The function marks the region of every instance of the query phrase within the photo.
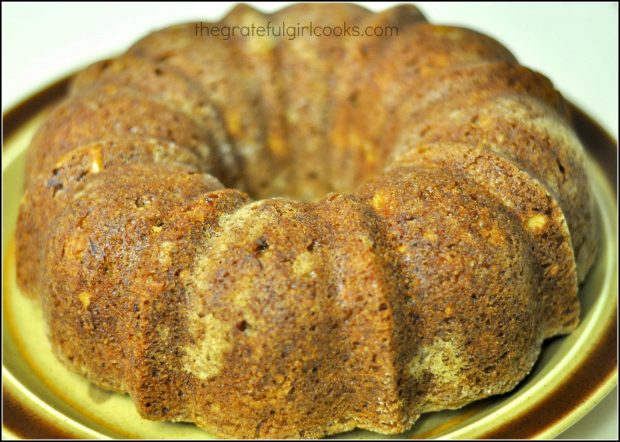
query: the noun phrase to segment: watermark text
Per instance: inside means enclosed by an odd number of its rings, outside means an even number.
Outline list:
[[[276,23],[269,21],[265,24],[237,25],[225,25],[199,22],[195,24],[195,35],[199,37],[214,37],[226,40],[236,37],[278,37],[293,40],[299,37],[388,37],[398,36],[398,26],[367,26],[351,25],[344,22],[340,25],[319,26],[311,22],[303,24],[288,25],[284,22]]]

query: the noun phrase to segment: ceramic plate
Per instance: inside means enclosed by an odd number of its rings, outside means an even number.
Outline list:
[[[595,265],[581,289],[582,321],[577,330],[567,337],[553,339],[545,343],[541,356],[530,375],[513,392],[478,402],[456,411],[437,412],[423,415],[411,431],[393,437],[406,438],[551,438],[562,432],[593,408],[613,387],[617,380],[616,340],[617,284],[617,226],[615,198],[617,144],[595,123],[576,109],[575,126],[588,150],[588,166],[600,215],[601,249]],[[156,438],[205,439],[208,434],[191,424],[158,423],[141,419],[128,396],[106,392],[89,384],[84,378],[68,371],[53,357],[42,322],[42,312],[37,303],[22,296],[16,285],[13,237],[19,203],[22,195],[25,150],[33,133],[41,123],[50,106],[64,94],[69,79],[63,79],[4,114],[3,187],[3,391],[4,407],[3,436],[18,438]],[[350,438],[379,438],[383,435],[358,430],[338,436]]]

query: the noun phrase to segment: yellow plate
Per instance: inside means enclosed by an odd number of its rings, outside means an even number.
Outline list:
[[[576,110],[575,126],[588,150],[588,166],[600,215],[601,249],[595,266],[581,289],[582,321],[578,329],[569,336],[545,343],[540,359],[527,379],[513,392],[475,403],[460,410],[425,414],[411,430],[396,437],[405,438],[481,438],[549,438],[558,435],[589,411],[613,388],[617,380],[616,340],[617,278],[617,225],[614,182],[617,152],[614,141],[588,117]],[[53,356],[44,329],[41,310],[37,303],[22,296],[15,282],[13,238],[18,208],[22,193],[25,151],[33,133],[42,121],[49,107],[64,94],[69,79],[64,79],[29,99],[4,115],[3,186],[3,361],[4,437],[43,438],[61,437],[102,438],[155,438],[204,439],[210,436],[193,425],[151,422],[140,418],[128,396],[106,392],[91,385],[82,377],[66,370]],[[350,438],[377,438],[381,435],[359,430],[341,435]],[[604,171],[598,164],[608,167]]]

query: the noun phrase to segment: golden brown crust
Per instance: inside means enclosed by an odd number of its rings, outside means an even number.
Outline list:
[[[537,298],[535,264],[530,255],[521,223],[497,202],[457,171],[403,167],[381,176],[362,186],[360,194],[383,221],[391,248],[399,254],[400,273],[407,283],[403,316],[415,319],[411,323],[419,342],[409,363],[410,375],[419,378],[428,377],[421,393],[424,411],[460,407],[471,401],[510,390],[529,372],[537,356],[542,337],[539,325],[541,312]]]
[[[268,15],[241,4],[216,26],[262,25],[313,21],[321,25],[398,26],[397,37],[304,38],[235,36],[227,40],[197,35],[194,22],[152,32],[119,57],[92,65],[77,75],[70,97],[54,110],[35,136],[28,154],[27,188],[18,219],[17,244],[18,282],[25,292],[41,298],[55,353],[66,365],[102,387],[129,393],[142,417],[154,420],[195,422],[213,434],[226,437],[318,437],[359,428],[394,434],[408,429],[423,412],[460,407],[472,401],[511,390],[532,368],[544,338],[570,332],[580,319],[577,289],[597,254],[594,212],[580,142],[570,127],[566,103],[547,78],[519,65],[507,49],[491,38],[466,29],[428,24],[416,7],[400,6],[376,15],[354,5],[316,4],[291,6]]]
[[[283,93],[280,78],[280,62],[276,52],[277,38],[269,35],[248,38],[240,35],[234,35],[227,43],[230,53],[235,55],[234,68],[239,82],[244,88],[253,91],[246,96],[256,114],[254,124],[262,124],[263,137],[260,142],[260,151],[250,151],[246,157],[246,185],[248,190],[254,197],[259,198],[282,194],[290,191],[289,184],[292,179],[291,156],[292,150],[287,148],[287,129],[284,119]],[[265,14],[244,4],[239,4],[222,19],[223,26],[266,26],[275,19],[269,14]],[[258,163],[252,159],[258,156],[262,158]]]
[[[177,170],[171,175],[169,166],[162,164],[128,164],[120,167],[106,169],[89,177],[81,191],[72,194],[61,212],[56,218],[43,245],[43,269],[46,286],[43,304],[54,349],[68,365],[104,387],[122,391],[127,391],[126,373],[132,370],[128,337],[135,326],[126,318],[135,303],[136,291],[132,289],[133,274],[143,267],[142,256],[150,247],[156,247],[158,229],[162,228],[170,215],[201,195],[220,186],[218,180],[190,171]]]
[[[18,261],[22,264],[16,269],[22,288],[27,294],[34,295],[43,292],[39,279],[43,272],[41,265],[44,258],[44,246],[50,225],[54,225],[56,218],[66,207],[76,193],[84,192],[84,186],[91,176],[102,171],[120,167],[127,164],[145,164],[161,162],[167,164],[170,169],[197,171],[203,171],[204,164],[194,153],[173,143],[150,139],[137,138],[121,140],[103,140],[85,144],[64,154],[54,165],[52,169],[43,172],[34,178],[23,199],[23,206],[18,219],[17,242],[20,246],[16,250]]]
[[[406,119],[412,123],[403,130],[395,129],[400,133],[393,144],[396,154],[404,152],[411,147],[423,145],[430,142],[453,141],[493,149],[504,154],[542,183],[556,200],[564,213],[570,230],[577,266],[579,281],[583,280],[594,259],[598,238],[594,216],[593,199],[585,170],[582,146],[567,120],[548,106],[533,93],[514,92],[509,89],[489,92],[484,89],[455,98],[458,111],[445,102],[427,106],[420,114],[412,113]],[[545,79],[541,86],[551,84]],[[418,119],[419,115],[424,115],[424,121]]]
[[[421,22],[414,22],[399,32],[385,48],[366,59],[365,46],[360,48],[362,55],[354,70],[366,72],[361,78],[355,78],[347,91],[347,99],[342,101],[342,108],[338,110],[332,136],[336,148],[347,151],[354,160],[346,164],[347,168],[357,172],[349,186],[360,184],[370,175],[380,172],[391,146],[380,142],[380,138],[390,121],[395,110],[405,102],[411,89],[415,87],[419,90],[432,92],[434,90],[415,86],[421,79],[439,74],[446,68],[490,61],[514,61],[514,57],[499,43],[489,37],[467,29],[433,25]]]
[[[570,332],[575,328],[579,320],[579,305],[577,297],[577,274],[569,230],[562,210],[543,185],[512,161],[498,153],[493,148],[487,149],[466,144],[444,143],[432,143],[407,150],[406,154],[393,162],[391,168],[411,166],[449,170],[464,174],[487,192],[517,218],[528,236],[532,259],[536,262],[535,270],[539,279],[539,292],[537,296],[545,312],[541,327],[543,336],[548,337]]]
[[[126,52],[139,57],[149,58],[158,62],[163,61],[173,53],[195,42],[197,37],[196,28],[196,23],[182,23],[158,30],[151,33],[134,43]]]
[[[55,109],[33,138],[28,154],[27,184],[32,177],[42,172],[48,172],[53,168],[56,161],[65,153],[84,144],[110,138],[151,138],[164,140],[192,150],[205,162],[207,170],[214,171],[216,163],[213,153],[214,149],[208,145],[207,130],[186,114],[147,97],[129,88],[124,88],[111,85],[103,85],[100,87],[89,89],[74,97],[68,99]]]
[[[131,370],[126,373],[128,390],[142,416],[154,420],[172,420],[184,421],[193,420],[196,397],[195,380],[184,370],[180,360],[188,341],[186,313],[196,294],[190,292],[190,287],[185,281],[194,264],[196,255],[203,247],[204,235],[209,231],[218,229],[220,217],[224,214],[234,211],[249,201],[248,195],[232,189],[220,189],[204,193],[195,198],[185,200],[179,208],[170,213],[165,222],[156,229],[151,247],[144,251],[140,265],[134,269],[132,291],[136,299],[126,322],[133,325],[135,331],[132,337],[135,343],[131,357],[134,362]]]
[[[174,109],[182,111],[197,122],[206,132],[208,145],[218,150],[214,153],[218,175],[224,183],[231,186],[238,182],[240,171],[219,111],[211,102],[198,83],[183,74],[166,63],[126,54],[116,58],[95,63],[80,72],[72,83],[71,94],[77,95],[91,88],[96,88],[104,85],[132,89],[140,94],[156,100]]]
[[[360,149],[360,141],[354,137],[354,116],[360,108],[358,101],[365,98],[366,84],[374,88],[373,72],[374,66],[387,50],[404,34],[411,32],[410,28],[426,22],[425,16],[413,5],[400,5],[376,14],[369,15],[359,23],[362,30],[367,27],[393,30],[383,38],[368,36],[352,39],[343,43],[347,47],[342,65],[339,82],[341,86],[336,89],[333,116],[329,131],[329,142],[331,146],[327,167],[330,171],[332,186],[335,190],[347,190],[360,182],[359,177],[368,175],[368,168],[373,168],[378,160],[370,149]],[[370,166],[364,165],[370,162]],[[397,86],[396,80],[393,84]]]
[[[285,110],[286,142],[288,146],[297,146],[292,151],[291,166],[296,185],[287,191],[292,197],[308,200],[316,199],[333,189],[330,183],[330,169],[321,161],[308,161],[309,158],[327,158],[331,150],[327,137],[330,123],[333,119],[333,111],[337,85],[341,84],[343,72],[350,67],[342,62],[350,49],[345,42],[348,38],[344,36],[316,37],[307,32],[302,36],[281,39],[275,49],[278,60],[278,80],[280,84],[282,105]],[[343,29],[343,25],[354,26],[359,25],[370,13],[365,9],[353,4],[342,4],[332,8],[324,8],[321,4],[306,3],[294,5],[284,8],[273,15],[273,21],[291,26],[299,23],[304,24],[311,23],[324,29]]]

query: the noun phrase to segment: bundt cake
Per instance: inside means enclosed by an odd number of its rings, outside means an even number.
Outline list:
[[[146,36],[116,58],[94,64],[76,75],[68,97],[54,109],[36,134],[28,151],[26,192],[20,210],[17,234],[18,281],[24,291],[41,299],[52,347],[60,360],[103,388],[128,393],[143,417],[154,420],[193,422],[215,435],[230,437],[319,437],[358,427],[384,433],[402,433],[424,412],[458,408],[473,401],[512,390],[531,370],[544,339],[573,331],[579,320],[578,286],[594,261],[597,245],[594,211],[581,143],[571,127],[569,107],[547,78],[518,64],[512,53],[492,38],[467,29],[429,24],[416,7],[402,5],[377,14],[351,4],[298,4],[267,15],[242,4],[217,23],[189,23],[169,27]],[[281,25],[353,26],[353,32],[330,36],[277,34]],[[239,31],[226,38],[211,31],[216,28]],[[366,29],[398,30],[378,38]],[[246,30],[261,26],[272,31],[248,36]]]

